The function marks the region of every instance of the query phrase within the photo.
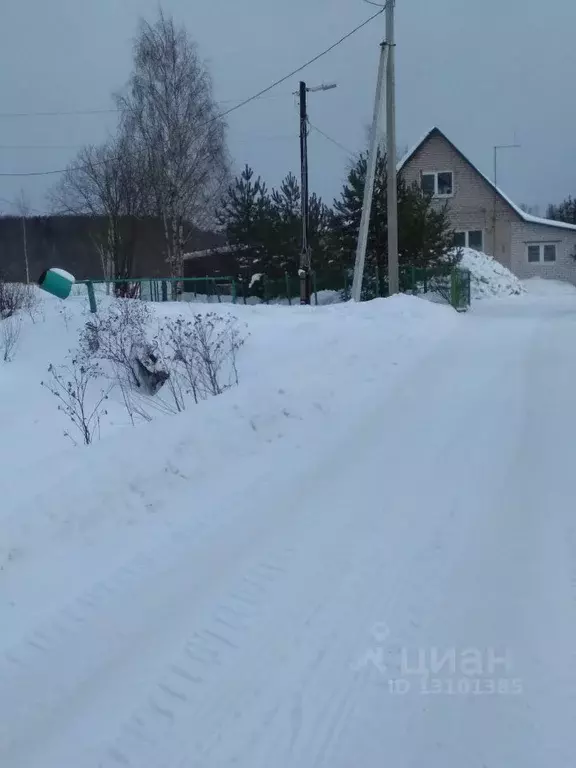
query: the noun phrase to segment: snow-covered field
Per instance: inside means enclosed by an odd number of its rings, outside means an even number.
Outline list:
[[[87,318],[85,299],[43,300],[43,315],[23,319],[22,336],[12,362],[0,365],[0,766],[10,768],[186,768],[353,767],[572,766],[576,755],[576,678],[571,641],[576,631],[576,524],[573,519],[572,448],[576,422],[572,406],[576,361],[570,353],[576,328],[576,289],[532,283],[528,294],[479,302],[467,316],[412,296],[315,308],[157,305],[157,318],[201,311],[232,312],[249,335],[238,357],[239,385],[174,415],[155,414],[153,421],[132,426],[117,392],[111,394],[101,426],[102,440],[76,449],[62,433],[69,427],[53,396],[39,385],[49,364],[61,364]]]

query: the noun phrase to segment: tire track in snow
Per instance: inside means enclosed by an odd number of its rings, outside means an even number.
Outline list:
[[[278,552],[272,563],[260,562],[241,579],[241,587],[250,599],[250,608],[232,592],[219,604],[210,621],[186,640],[179,656],[171,662],[161,680],[157,682],[145,705],[132,714],[122,729],[123,732],[107,750],[100,765],[137,765],[141,757],[138,753],[143,748],[147,756],[155,743],[170,732],[184,709],[188,707],[187,718],[194,717],[195,724],[202,712],[207,694],[206,690],[215,671],[224,669],[227,664],[234,663],[253,621],[258,617],[261,606],[278,580],[285,577],[294,556],[293,549]],[[231,705],[225,690],[216,702],[216,709]],[[240,624],[231,624],[227,619],[231,615],[240,620]]]

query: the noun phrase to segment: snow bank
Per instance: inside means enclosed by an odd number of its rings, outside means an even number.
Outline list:
[[[463,248],[461,266],[469,270],[471,274],[471,293],[473,299],[479,299],[502,296],[519,295],[525,292],[522,282],[507,268],[492,257],[484,253],[468,248]]]
[[[523,284],[526,290],[530,295],[537,296],[563,296],[576,294],[576,288],[573,284],[557,280],[545,279],[538,277],[534,277],[524,281]]]
[[[18,605],[10,607],[10,629],[5,638],[18,633],[38,612],[38,589],[45,595],[48,582],[56,600],[95,578],[95,573],[126,557],[126,552],[150,542],[157,535],[203,508],[207,488],[237,487],[244,463],[262,455],[263,483],[276,445],[284,467],[291,467],[310,440],[332,435],[357,422],[365,402],[375,402],[460,322],[453,310],[408,296],[396,296],[391,299],[313,307],[195,305],[193,311],[232,313],[250,334],[238,357],[239,386],[175,415],[154,414],[153,422],[131,426],[119,392],[110,396],[101,425],[101,440],[86,448],[73,446],[63,433],[70,426],[52,394],[40,385],[49,364],[60,365],[76,343],[78,330],[89,318],[85,297],[60,302],[47,297],[43,306],[44,317],[34,323],[24,315],[21,344],[13,362],[0,367],[0,486],[3,490],[1,510],[0,566],[8,593],[12,594],[12,578],[17,580]],[[157,317],[193,314],[187,305],[169,303],[152,305]],[[59,564],[75,562],[75,581],[68,584],[70,570]],[[42,568],[42,584],[33,576]],[[186,487],[187,499],[175,498]],[[0,605],[0,624],[5,625]]]

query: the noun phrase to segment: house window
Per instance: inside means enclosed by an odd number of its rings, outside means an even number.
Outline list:
[[[453,192],[453,176],[452,172],[448,171],[446,172],[442,172],[437,174],[437,190],[436,194],[443,197],[452,196]]]
[[[422,174],[421,187],[423,192],[428,195],[434,196],[436,191],[436,178],[435,174],[428,173]]]
[[[469,230],[467,231],[460,231],[455,233],[455,243],[456,247],[468,247],[475,250],[482,251],[483,249],[483,234],[482,230]]]
[[[454,194],[453,179],[453,175],[452,171],[445,171],[441,172],[421,173],[421,187],[423,192],[434,197],[450,197]]]
[[[545,244],[543,247],[543,262],[556,262],[556,244]]]
[[[527,249],[528,263],[552,263],[556,261],[557,255],[557,243],[541,243],[539,244],[528,244]]]

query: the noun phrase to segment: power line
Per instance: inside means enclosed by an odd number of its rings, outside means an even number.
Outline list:
[[[0,145],[0,150],[61,150],[80,149],[83,145]]]
[[[218,120],[220,120],[239,109],[258,99],[305,69],[329,53],[370,23],[384,12],[384,8],[380,8],[378,11],[340,38],[334,43],[306,62],[265,88],[259,91],[255,94],[241,101],[234,106],[210,119],[199,127],[203,127]],[[66,172],[68,168],[39,172],[9,173],[0,173],[0,177],[36,177],[61,174]],[[105,160],[96,164],[101,165],[111,161]]]
[[[308,121],[310,127],[334,145],[352,157],[356,155],[354,152],[342,144]]]
[[[69,116],[72,115],[88,115],[112,113],[119,111],[113,107],[109,109],[72,110],[68,111],[44,111],[22,112],[4,112],[0,113],[0,118],[12,118],[35,117]]]
[[[383,8],[377,12],[342,37],[326,49],[269,86],[218,116],[221,118],[257,99],[294,76],[329,53],[384,12]]]
[[[65,110],[38,111],[18,112],[0,112],[0,119],[7,118],[47,117],[66,116],[76,116],[119,113],[121,111],[117,108],[108,108],[106,109]],[[219,105],[230,104],[236,104],[241,100],[237,99],[227,99],[214,102]]]

